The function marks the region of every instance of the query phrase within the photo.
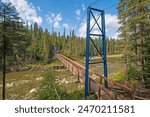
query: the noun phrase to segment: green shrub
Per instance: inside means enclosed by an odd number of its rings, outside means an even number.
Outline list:
[[[129,79],[126,79],[130,81],[135,80],[139,80],[140,76],[141,76],[139,71],[138,71],[135,69],[131,67],[130,67],[127,72],[127,78]]]
[[[128,69],[127,71],[125,70],[120,71],[111,77],[111,79],[115,80],[113,81],[121,82],[128,81],[134,83],[132,84],[136,84],[139,79],[140,75],[140,73],[134,69],[132,68]]]
[[[39,99],[44,100],[57,100],[61,99],[62,100],[71,100],[69,99],[77,100],[82,98],[83,96],[83,92],[78,90],[72,91],[74,92],[69,92],[69,93],[65,90],[68,90],[64,87],[60,85],[56,82],[56,78],[52,72],[47,72],[49,73],[46,73],[42,76],[44,77],[41,87],[39,94]]]
[[[113,80],[118,82],[122,82],[126,80],[126,73],[121,71],[122,72],[119,72],[112,76],[111,79],[113,79]]]

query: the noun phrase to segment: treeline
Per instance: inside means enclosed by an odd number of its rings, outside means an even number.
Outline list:
[[[150,0],[120,0],[120,2],[117,8],[118,8],[118,17],[120,21],[121,26],[119,30],[120,32],[120,36],[124,41],[124,59],[126,63],[127,75],[128,79],[138,79],[148,87],[150,87]]]
[[[124,40],[120,39],[107,38],[106,40],[106,44],[107,54],[123,54],[124,44]]]

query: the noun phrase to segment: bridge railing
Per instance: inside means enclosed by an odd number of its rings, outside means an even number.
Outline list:
[[[138,99],[142,100],[146,98],[136,96],[135,91],[135,87],[131,88],[127,87],[127,86],[114,81],[109,79],[107,79],[109,84],[109,89],[105,88],[103,84],[104,80],[104,77],[99,74],[96,73],[90,70],[89,71],[90,76],[89,81],[89,92],[93,94],[93,93],[96,94],[98,99],[126,99],[123,94],[125,94],[125,93],[131,96],[128,97],[128,99]],[[78,63],[65,56],[60,54],[56,54],[56,58],[63,63],[65,67],[69,70],[76,76],[77,76],[77,80],[82,83],[84,83],[85,75],[85,67]],[[97,76],[99,79],[100,80],[94,79],[92,77],[93,75]]]

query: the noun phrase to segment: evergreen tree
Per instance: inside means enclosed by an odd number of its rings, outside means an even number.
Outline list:
[[[26,41],[24,37],[25,36],[23,23],[18,16],[18,14],[14,6],[13,7],[10,3],[8,4],[4,3],[0,1],[0,21],[1,35],[0,40],[2,48],[1,48],[2,50],[0,54],[0,57],[1,55],[3,62],[2,60],[3,66],[3,87],[2,98],[5,99],[5,80],[6,66],[6,61],[8,66],[10,64],[16,65],[17,64],[17,60],[20,61],[21,61],[22,57],[23,56],[22,51],[24,51],[26,43]]]
[[[148,48],[149,42],[149,33],[148,33],[150,28],[149,23],[150,25],[149,12],[150,0],[120,0],[120,4],[118,6],[119,13],[118,17],[120,20],[121,27],[120,28],[121,35],[120,36],[126,40],[125,53],[126,51],[126,61],[129,69],[127,70],[130,71],[130,70],[133,71],[128,73],[133,74],[135,75],[129,76],[130,77],[138,77],[145,83],[147,82],[146,79],[149,79],[149,76],[144,74],[148,74],[150,73],[149,66],[149,61],[147,56],[149,56],[149,46]],[[138,74],[140,73],[141,75]]]

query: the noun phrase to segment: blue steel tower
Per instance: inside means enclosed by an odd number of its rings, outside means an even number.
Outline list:
[[[89,65],[92,64],[98,64],[102,63],[103,64],[103,68],[104,82],[105,87],[108,88],[107,75],[107,65],[106,48],[106,42],[105,25],[105,14],[104,10],[100,10],[95,8],[88,7],[87,10],[87,24],[86,41],[86,57],[85,74],[85,98],[86,100],[88,95],[89,97]],[[95,51],[101,56],[102,60],[103,61],[95,62],[91,62],[91,59],[94,54]],[[101,43],[101,45],[102,49],[99,49],[100,47],[101,46],[96,43],[95,43],[94,39],[96,39],[98,38]],[[94,47],[94,51],[91,52],[90,49],[91,51],[90,47],[90,43],[92,43]],[[94,33],[95,27],[97,27],[96,30],[98,30],[96,34],[95,31]]]

